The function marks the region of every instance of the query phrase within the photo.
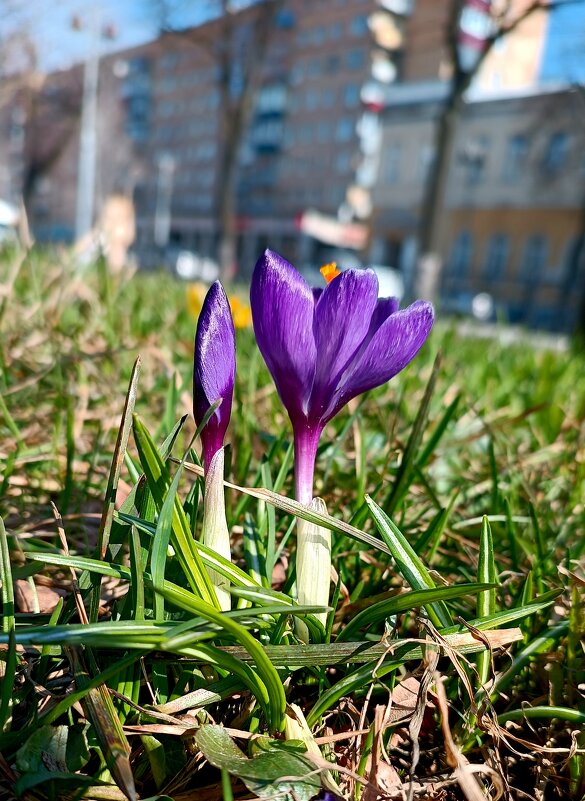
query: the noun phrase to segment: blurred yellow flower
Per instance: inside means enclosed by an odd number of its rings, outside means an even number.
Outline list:
[[[208,288],[208,286],[200,282],[188,284],[186,291],[186,305],[189,313],[195,320],[199,317]],[[240,329],[251,327],[252,322],[252,318],[250,306],[235,295],[229,296],[229,302],[235,328]]]
[[[240,329],[246,328],[251,325],[252,321],[251,309],[249,305],[243,302],[235,295],[229,296],[229,301],[235,328]]]
[[[198,318],[202,308],[203,302],[207,292],[208,287],[204,284],[199,282],[197,283],[189,284],[186,289],[186,304],[188,312],[194,319]]]

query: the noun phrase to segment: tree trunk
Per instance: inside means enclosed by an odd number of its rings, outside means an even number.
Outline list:
[[[223,0],[224,43],[219,56],[220,66],[220,96],[222,108],[222,142],[217,184],[218,258],[222,280],[233,280],[237,272],[237,226],[236,189],[237,162],[239,150],[252,116],[256,92],[260,85],[264,61],[276,23],[276,17],[284,4],[284,0],[270,0],[257,8],[250,41],[246,43],[244,55],[235,51],[234,34],[238,19],[228,13],[228,3]],[[232,72],[236,65],[242,69],[242,85],[239,97],[233,97]],[[237,65],[240,54],[243,58]]]
[[[447,186],[458,122],[463,104],[463,96],[467,82],[461,79],[454,79],[448,98],[440,110],[436,124],[434,148],[434,157],[431,164],[419,217],[418,246],[418,264],[416,294],[420,297],[437,300],[442,267],[440,251],[440,237]]]

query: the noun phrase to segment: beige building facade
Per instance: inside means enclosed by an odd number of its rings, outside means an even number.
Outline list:
[[[517,92],[481,100],[469,100],[461,117],[451,159],[448,184],[441,222],[441,298],[445,310],[469,312],[472,298],[480,292],[488,293],[494,300],[494,312],[511,322],[558,330],[574,330],[582,313],[585,284],[585,260],[581,245],[585,231],[585,100],[578,90],[569,87],[543,92]],[[416,104],[395,105],[386,109],[380,180],[374,192],[374,237],[380,249],[403,258],[405,271],[414,264],[413,240],[417,230],[438,105],[429,100]]]

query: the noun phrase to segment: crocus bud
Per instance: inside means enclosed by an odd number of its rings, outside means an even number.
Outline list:
[[[229,531],[226,520],[224,486],[224,459],[223,442],[230,419],[235,375],[235,331],[228,300],[220,282],[216,280],[206,295],[198,321],[195,340],[194,361],[194,418],[199,427],[215,401],[221,400],[219,407],[214,411],[201,431],[202,453],[205,472],[205,490],[202,540],[205,544],[219,554],[229,560],[231,556]],[[228,588],[230,583],[220,574],[209,568],[210,579],[215,588],[220,606],[224,610],[230,610],[231,598]]]
[[[225,435],[230,419],[234,385],[236,360],[235,351],[235,331],[228,300],[220,282],[216,281],[210,288],[205,298],[198,321],[195,340],[194,359],[193,405],[195,421],[199,425],[212,404],[221,398],[221,404],[211,416],[202,431],[201,436],[204,467],[207,472],[214,454],[222,447]]]

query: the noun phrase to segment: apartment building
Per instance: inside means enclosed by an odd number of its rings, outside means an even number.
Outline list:
[[[371,77],[372,59],[377,59],[378,71],[395,80],[388,54],[398,52],[404,43],[400,37],[384,53],[375,43],[369,22],[372,13],[380,10],[377,0],[290,0],[279,15],[271,35],[249,124],[241,140],[234,188],[238,235],[238,254],[244,273],[257,253],[267,244],[283,249],[292,259],[310,260],[319,244],[300,234],[300,218],[310,208],[329,218],[336,218],[341,207],[352,217],[347,195],[360,164],[360,121],[365,113],[361,90]],[[133,197],[137,221],[136,249],[142,261],[154,264],[168,248],[186,248],[208,256],[216,256],[219,193],[225,133],[222,129],[219,50],[224,31],[221,19],[184,31],[165,35],[147,44],[100,58],[95,155],[95,220],[109,195],[122,192]],[[54,84],[76,83],[77,112],[73,131],[67,133],[41,177],[26,194],[31,223],[39,239],[75,239],[77,180],[80,162],[80,89],[82,66],[50,76],[38,102],[51,98]],[[252,9],[240,11],[232,40],[230,90],[236,104],[240,93],[239,74],[249,56]],[[10,113],[24,116],[23,126],[31,128],[32,115],[15,94]],[[10,119],[0,116],[0,143],[12,136]],[[401,24],[410,4],[403,2],[399,13],[382,12]],[[54,119],[46,122],[45,131],[59,128],[58,107],[53,103]],[[0,145],[0,158],[5,164],[14,163],[13,153]],[[11,176],[11,194],[18,195],[18,180]]]

